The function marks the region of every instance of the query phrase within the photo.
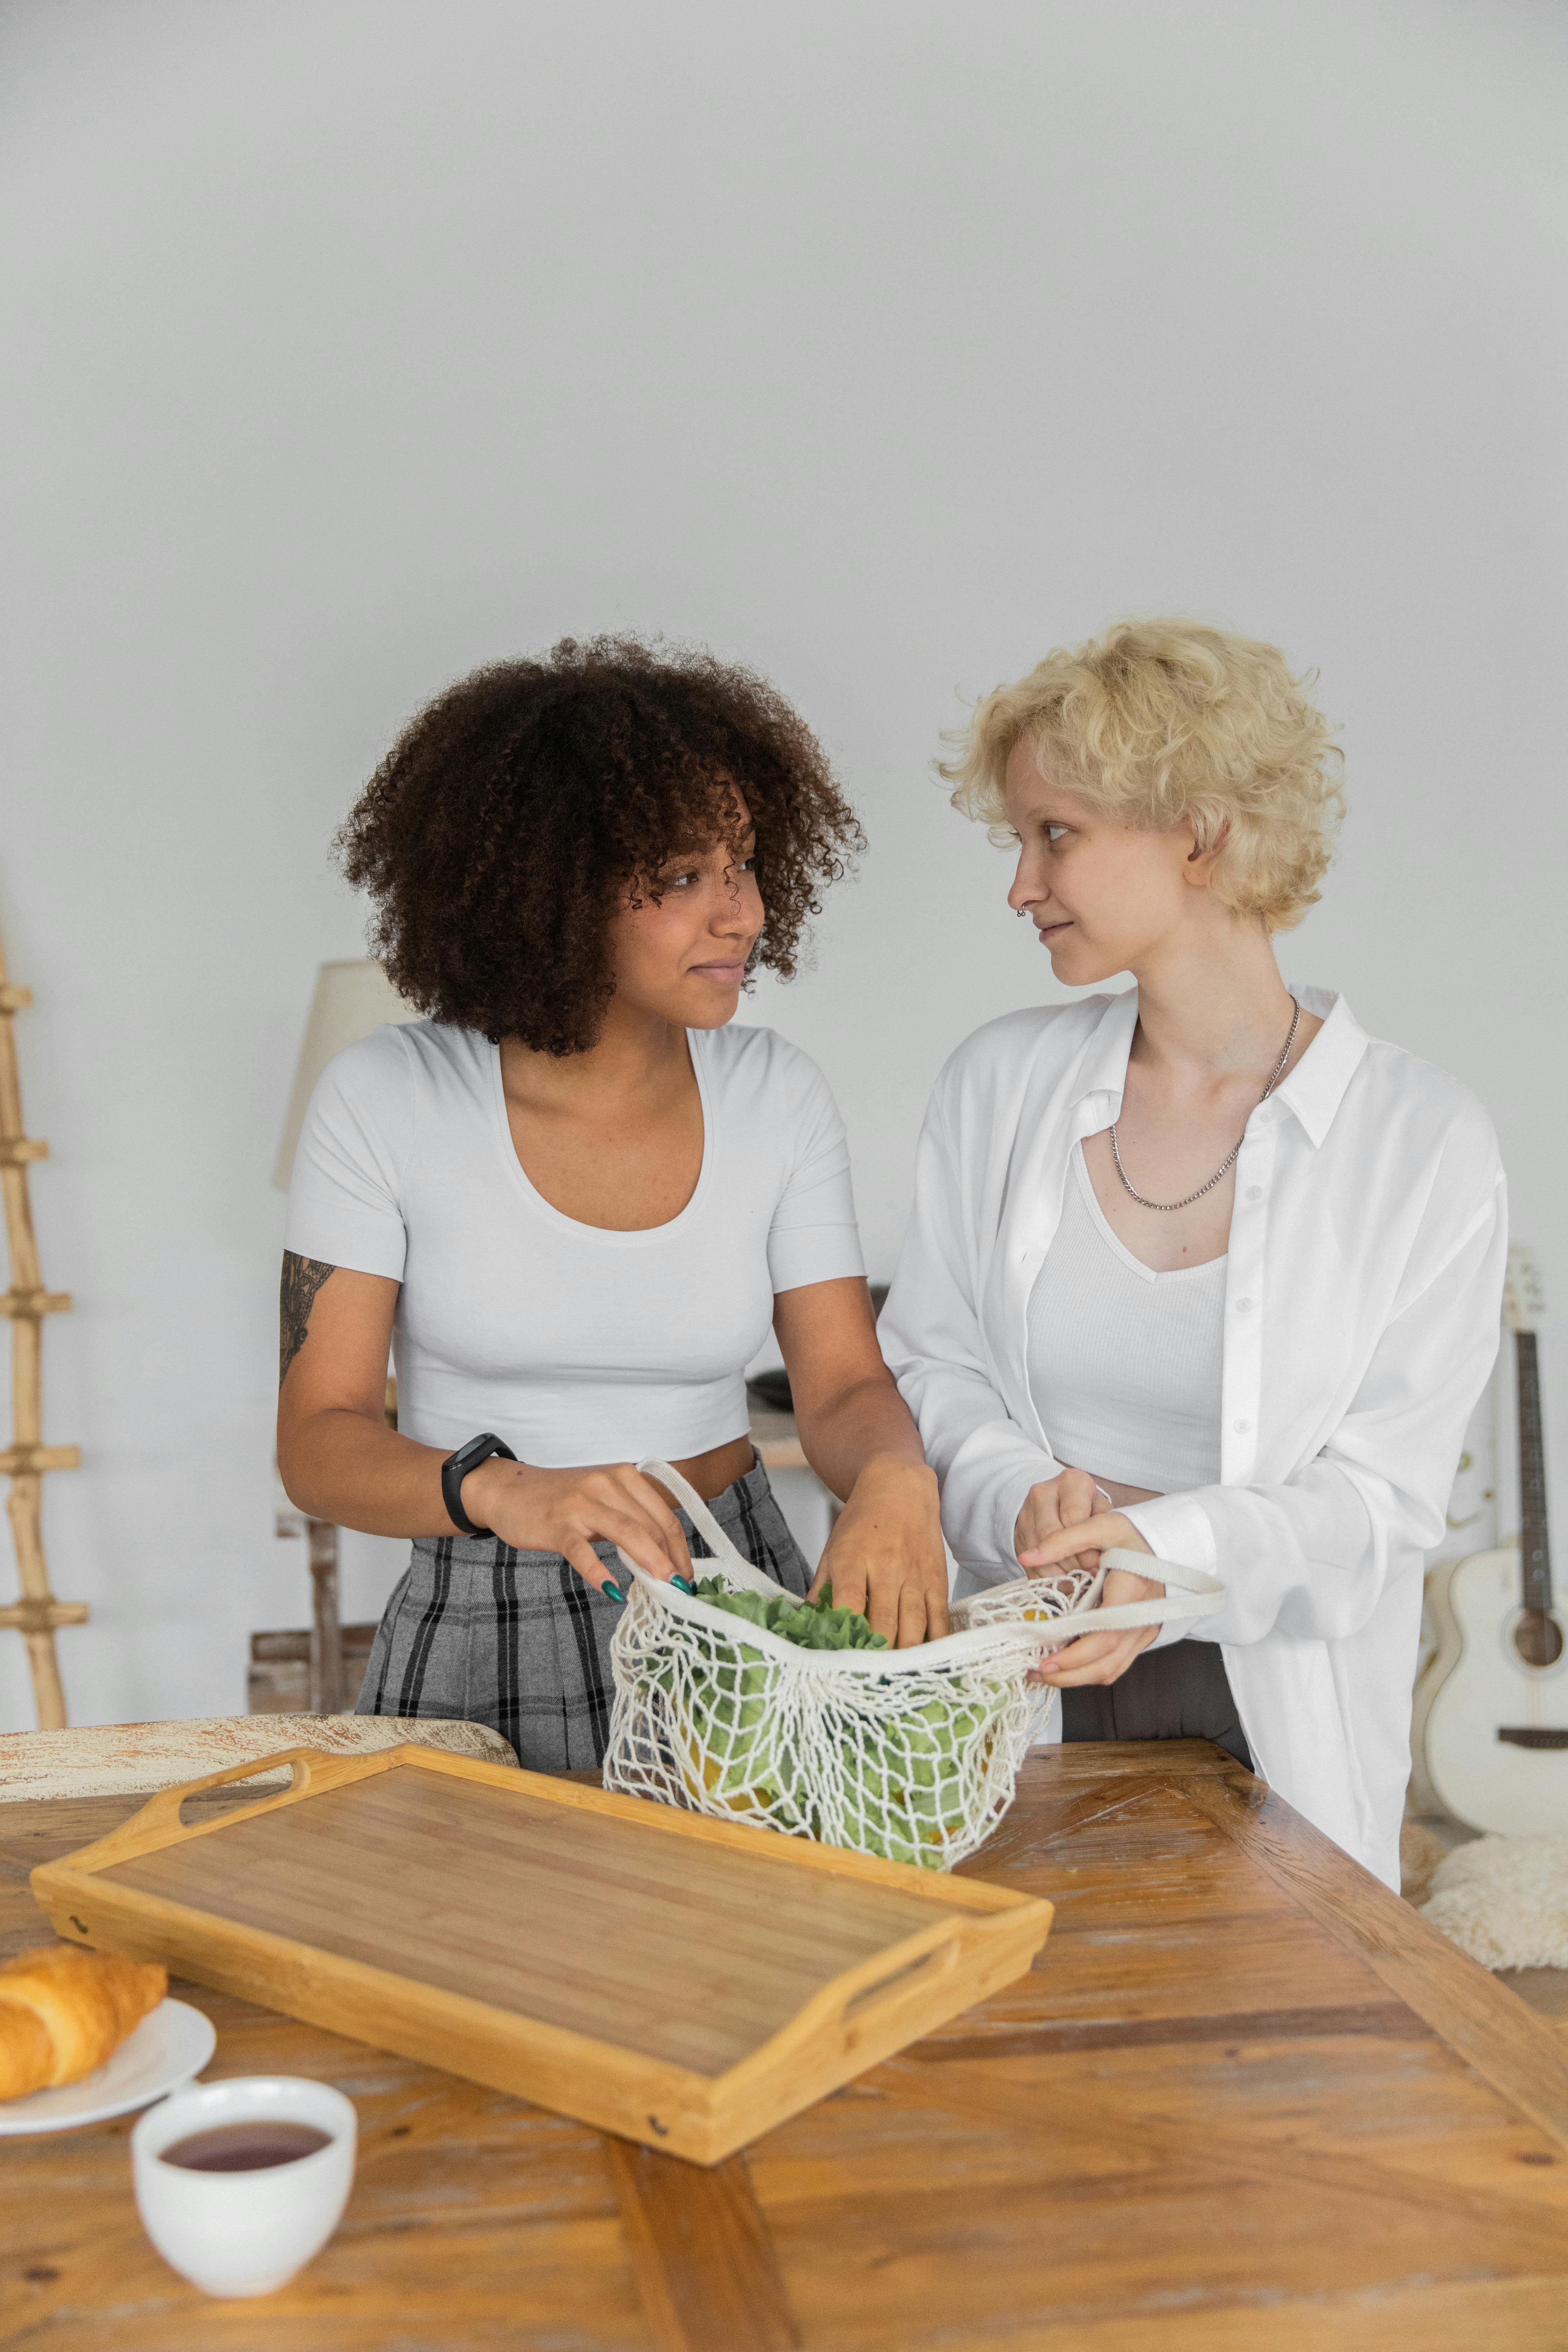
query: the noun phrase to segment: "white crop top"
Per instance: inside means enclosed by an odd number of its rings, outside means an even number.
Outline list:
[[[295,1158],[284,1243],[289,1252],[400,1282],[393,1335],[402,1432],[448,1451],[484,1430],[501,1435],[521,1459],[545,1467],[697,1454],[744,1434],[749,1423],[742,1370],[765,1341],[775,1292],[863,1273],[844,1128],[826,1081],[808,1056],[769,1029],[734,1025],[688,1034],[704,1117],[704,1151],[695,1192],[678,1217],[650,1231],[610,1232],[570,1220],[536,1192],[518,1160],[508,1125],[497,1046],[474,1032],[420,1022],[384,1027],[334,1058],[315,1087]]]
[[[1165,1494],[1186,1492],[1219,1483],[1226,1257],[1163,1274],[1148,1267],[1125,1248],[1103,1215],[1080,1147],[1072,1151],[1061,1216],[1029,1299],[1027,1328],[1028,1385],[1056,1458],[1110,1480]]]

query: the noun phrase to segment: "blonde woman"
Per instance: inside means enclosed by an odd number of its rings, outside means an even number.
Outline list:
[[[1364,1033],[1342,996],[1283,982],[1272,943],[1316,901],[1342,803],[1329,728],[1279,649],[1208,626],[1162,619],[1117,626],[983,700],[950,767],[955,805],[1005,831],[1018,857],[1008,905],[1033,921],[1058,982],[1093,990],[1127,972],[1134,986],[1004,1016],[961,1045],[939,1077],[921,1140],[912,1222],[879,1333],[942,1486],[944,1526],[968,1589],[1126,1547],[1211,1570],[1227,1587],[1224,1611],[1193,1630],[1084,1635],[1045,1671],[1062,1694],[1063,1738],[1215,1737],[1350,1853],[1394,1886],[1426,1549],[1438,1540],[1465,1424],[1494,1358],[1505,1244],[1504,1181],[1491,1127],[1476,1099],[1446,1074]],[[1107,1600],[1149,1596],[1159,1584],[1115,1572]]]

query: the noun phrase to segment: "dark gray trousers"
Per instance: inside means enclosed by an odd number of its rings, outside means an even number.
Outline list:
[[[1249,1771],[1253,1764],[1218,1643],[1184,1638],[1163,1649],[1143,1651],[1115,1684],[1066,1689],[1062,1693],[1062,1738],[1064,1741],[1102,1741],[1204,1738],[1219,1744]]]

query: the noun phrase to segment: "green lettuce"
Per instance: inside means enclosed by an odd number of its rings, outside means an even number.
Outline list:
[[[868,1727],[860,1741],[845,1746],[845,1760],[857,1790],[860,1849],[874,1855],[926,1867],[942,1867],[947,1843],[965,1828],[957,1766],[959,1754],[987,1737],[1006,1699],[1005,1688],[984,1700],[935,1697],[879,1734]],[[712,1653],[707,1677],[692,1698],[693,1748],[688,1759],[691,1793],[710,1795],[738,1814],[767,1809],[777,1823],[820,1838],[821,1817],[799,1780],[797,1759],[775,1757],[768,1787],[760,1783],[753,1752],[765,1706],[769,1670],[763,1659]],[[698,1583],[697,1598],[807,1650],[877,1651],[890,1646],[860,1612],[833,1605],[829,1585],[815,1602],[728,1589],[717,1576]]]
[[[803,1648],[820,1650],[877,1650],[889,1647],[886,1635],[874,1631],[863,1613],[832,1604],[830,1585],[817,1601],[798,1601],[784,1591],[770,1597],[748,1590],[731,1591],[715,1576],[697,1583],[696,1597]]]

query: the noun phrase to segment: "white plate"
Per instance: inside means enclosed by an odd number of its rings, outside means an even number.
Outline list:
[[[180,2000],[166,1998],[134,2030],[98,2071],[73,2085],[46,2090],[0,2104],[0,2136],[68,2129],[100,2122],[150,2105],[198,2074],[210,2060],[216,2046],[216,2032],[205,2013]]]

